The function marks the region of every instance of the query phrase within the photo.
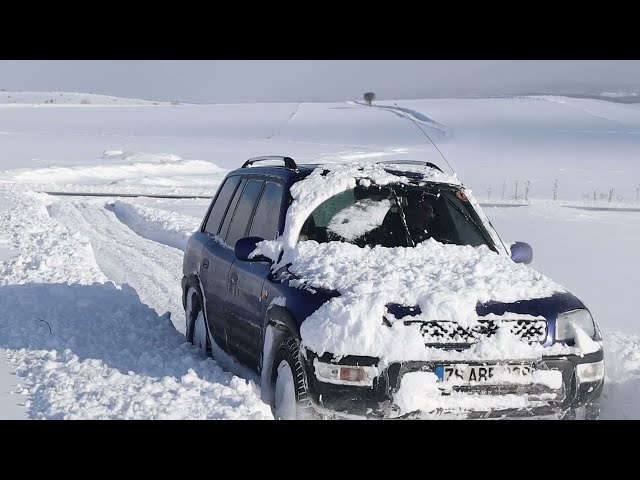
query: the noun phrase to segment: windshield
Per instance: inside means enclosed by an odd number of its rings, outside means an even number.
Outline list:
[[[335,241],[348,242],[359,246],[410,247],[431,238],[441,243],[476,246],[485,245],[495,250],[475,211],[462,190],[449,186],[413,186],[402,184],[360,186],[333,196],[318,206],[308,218],[301,229],[299,240],[314,240],[320,243]]]

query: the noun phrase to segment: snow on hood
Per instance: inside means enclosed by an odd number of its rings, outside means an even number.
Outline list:
[[[293,200],[288,212],[284,233],[278,240],[261,242],[255,253],[265,255],[275,260],[284,252],[273,268],[289,265],[289,270],[300,278],[291,282],[291,286],[325,288],[339,292],[340,296],[330,299],[301,324],[302,345],[320,354],[330,352],[337,356],[358,355],[377,357],[385,361],[408,360],[426,360],[445,353],[441,350],[426,348],[418,324],[408,325],[399,320],[390,327],[383,323],[383,316],[388,315],[386,305],[390,303],[420,307],[421,315],[410,317],[412,321],[450,320],[469,326],[478,322],[477,304],[492,301],[511,303],[528,299],[548,297],[554,293],[565,291],[561,286],[526,265],[514,263],[505,252],[497,253],[484,246],[477,247],[442,244],[430,239],[412,248],[361,247],[343,242],[318,243],[314,241],[298,241],[298,235],[304,222],[317,206],[332,196],[354,187],[359,179],[366,178],[380,185],[409,181],[385,171],[390,166],[349,164],[321,167],[291,188]],[[542,346],[530,347],[514,337],[511,341],[518,343],[509,347],[503,338],[495,340],[495,349],[480,342],[464,355],[476,353],[484,358],[540,357]],[[427,167],[411,166],[411,170],[424,174],[426,181],[459,184],[459,180]]]
[[[327,302],[302,323],[301,334],[305,346],[320,354],[327,352],[339,355],[361,355],[398,360],[427,360],[433,353],[426,350],[418,324],[407,326],[402,321],[393,322],[391,327],[384,325],[383,318],[391,316],[385,306],[390,303],[420,307],[420,315],[410,317],[411,321],[451,320],[464,325],[472,325],[478,322],[477,304],[492,301],[511,303],[521,300],[548,297],[564,288],[525,265],[515,263],[506,256],[501,256],[483,246],[475,248],[470,246],[444,245],[430,239],[412,248],[358,247],[351,244],[336,242],[320,244],[314,241],[300,242],[294,250],[290,271],[301,279],[292,281],[292,286],[306,285],[338,291],[341,295]],[[484,348],[476,352],[488,358],[500,352]],[[527,356],[531,351],[509,353]]]

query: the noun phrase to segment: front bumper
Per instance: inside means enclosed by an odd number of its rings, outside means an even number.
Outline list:
[[[540,370],[554,370],[562,372],[562,386],[558,389],[552,389],[542,384],[512,385],[481,385],[453,387],[453,391],[470,395],[490,396],[513,395],[524,396],[531,401],[531,407],[482,410],[449,411],[441,406],[430,411],[401,412],[392,399],[400,387],[403,376],[410,372],[433,372],[438,362],[394,362],[382,371],[370,387],[343,385],[323,382],[317,379],[314,372],[314,360],[341,365],[373,366],[377,364],[377,359],[366,357],[344,357],[334,362],[330,353],[319,357],[307,349],[304,361],[309,394],[316,410],[326,415],[336,415],[341,417],[374,418],[414,418],[452,415],[458,418],[483,418],[556,416],[570,409],[578,408],[598,400],[602,391],[604,380],[582,383],[576,374],[576,365],[600,362],[605,358],[602,350],[579,357],[572,355],[543,357],[534,367]]]

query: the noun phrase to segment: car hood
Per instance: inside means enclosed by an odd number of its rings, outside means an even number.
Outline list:
[[[513,314],[522,316],[526,315],[534,317],[543,317],[547,320],[551,320],[556,319],[558,315],[571,310],[585,308],[584,304],[575,296],[569,292],[557,292],[548,297],[523,300],[508,303],[504,302],[491,301],[483,303],[476,304],[476,312],[479,318],[486,317],[492,315],[501,317],[505,315]],[[412,306],[408,306],[395,303],[386,304],[387,311],[396,319],[405,319],[416,316],[420,316],[422,313],[420,307],[416,305]]]
[[[468,325],[478,321],[479,316],[515,310],[524,312],[528,307],[538,305],[537,313],[527,311],[528,316],[542,313],[548,304],[537,304],[536,299],[550,298],[559,294],[570,296],[563,287],[526,265],[516,264],[508,257],[499,255],[485,247],[443,245],[431,239],[411,248],[361,248],[350,244],[335,242],[320,244],[313,241],[300,242],[292,253],[289,270],[299,278],[291,281],[292,286],[303,285],[335,291],[341,294],[323,305],[301,324],[301,334],[304,345],[318,353],[330,352],[336,355],[369,355],[394,359],[422,357],[425,347],[420,336],[403,330],[400,321],[390,329],[383,321],[389,304],[419,307],[420,313],[413,316],[418,321],[446,320]]]
[[[576,309],[585,308],[584,304],[576,297],[571,292],[556,292],[552,296],[543,298],[536,298],[507,303],[491,301],[483,304],[479,304],[476,308],[478,315],[482,317],[492,314],[501,316],[507,313],[512,313],[524,315],[539,316],[543,317],[548,320],[556,319],[559,314]]]

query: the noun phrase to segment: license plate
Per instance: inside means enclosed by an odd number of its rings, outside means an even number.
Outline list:
[[[512,380],[518,383],[525,383],[530,382],[533,370],[532,365],[440,365],[435,367],[435,372],[440,382],[452,382],[465,384],[474,383],[479,383],[500,382],[503,380]]]

